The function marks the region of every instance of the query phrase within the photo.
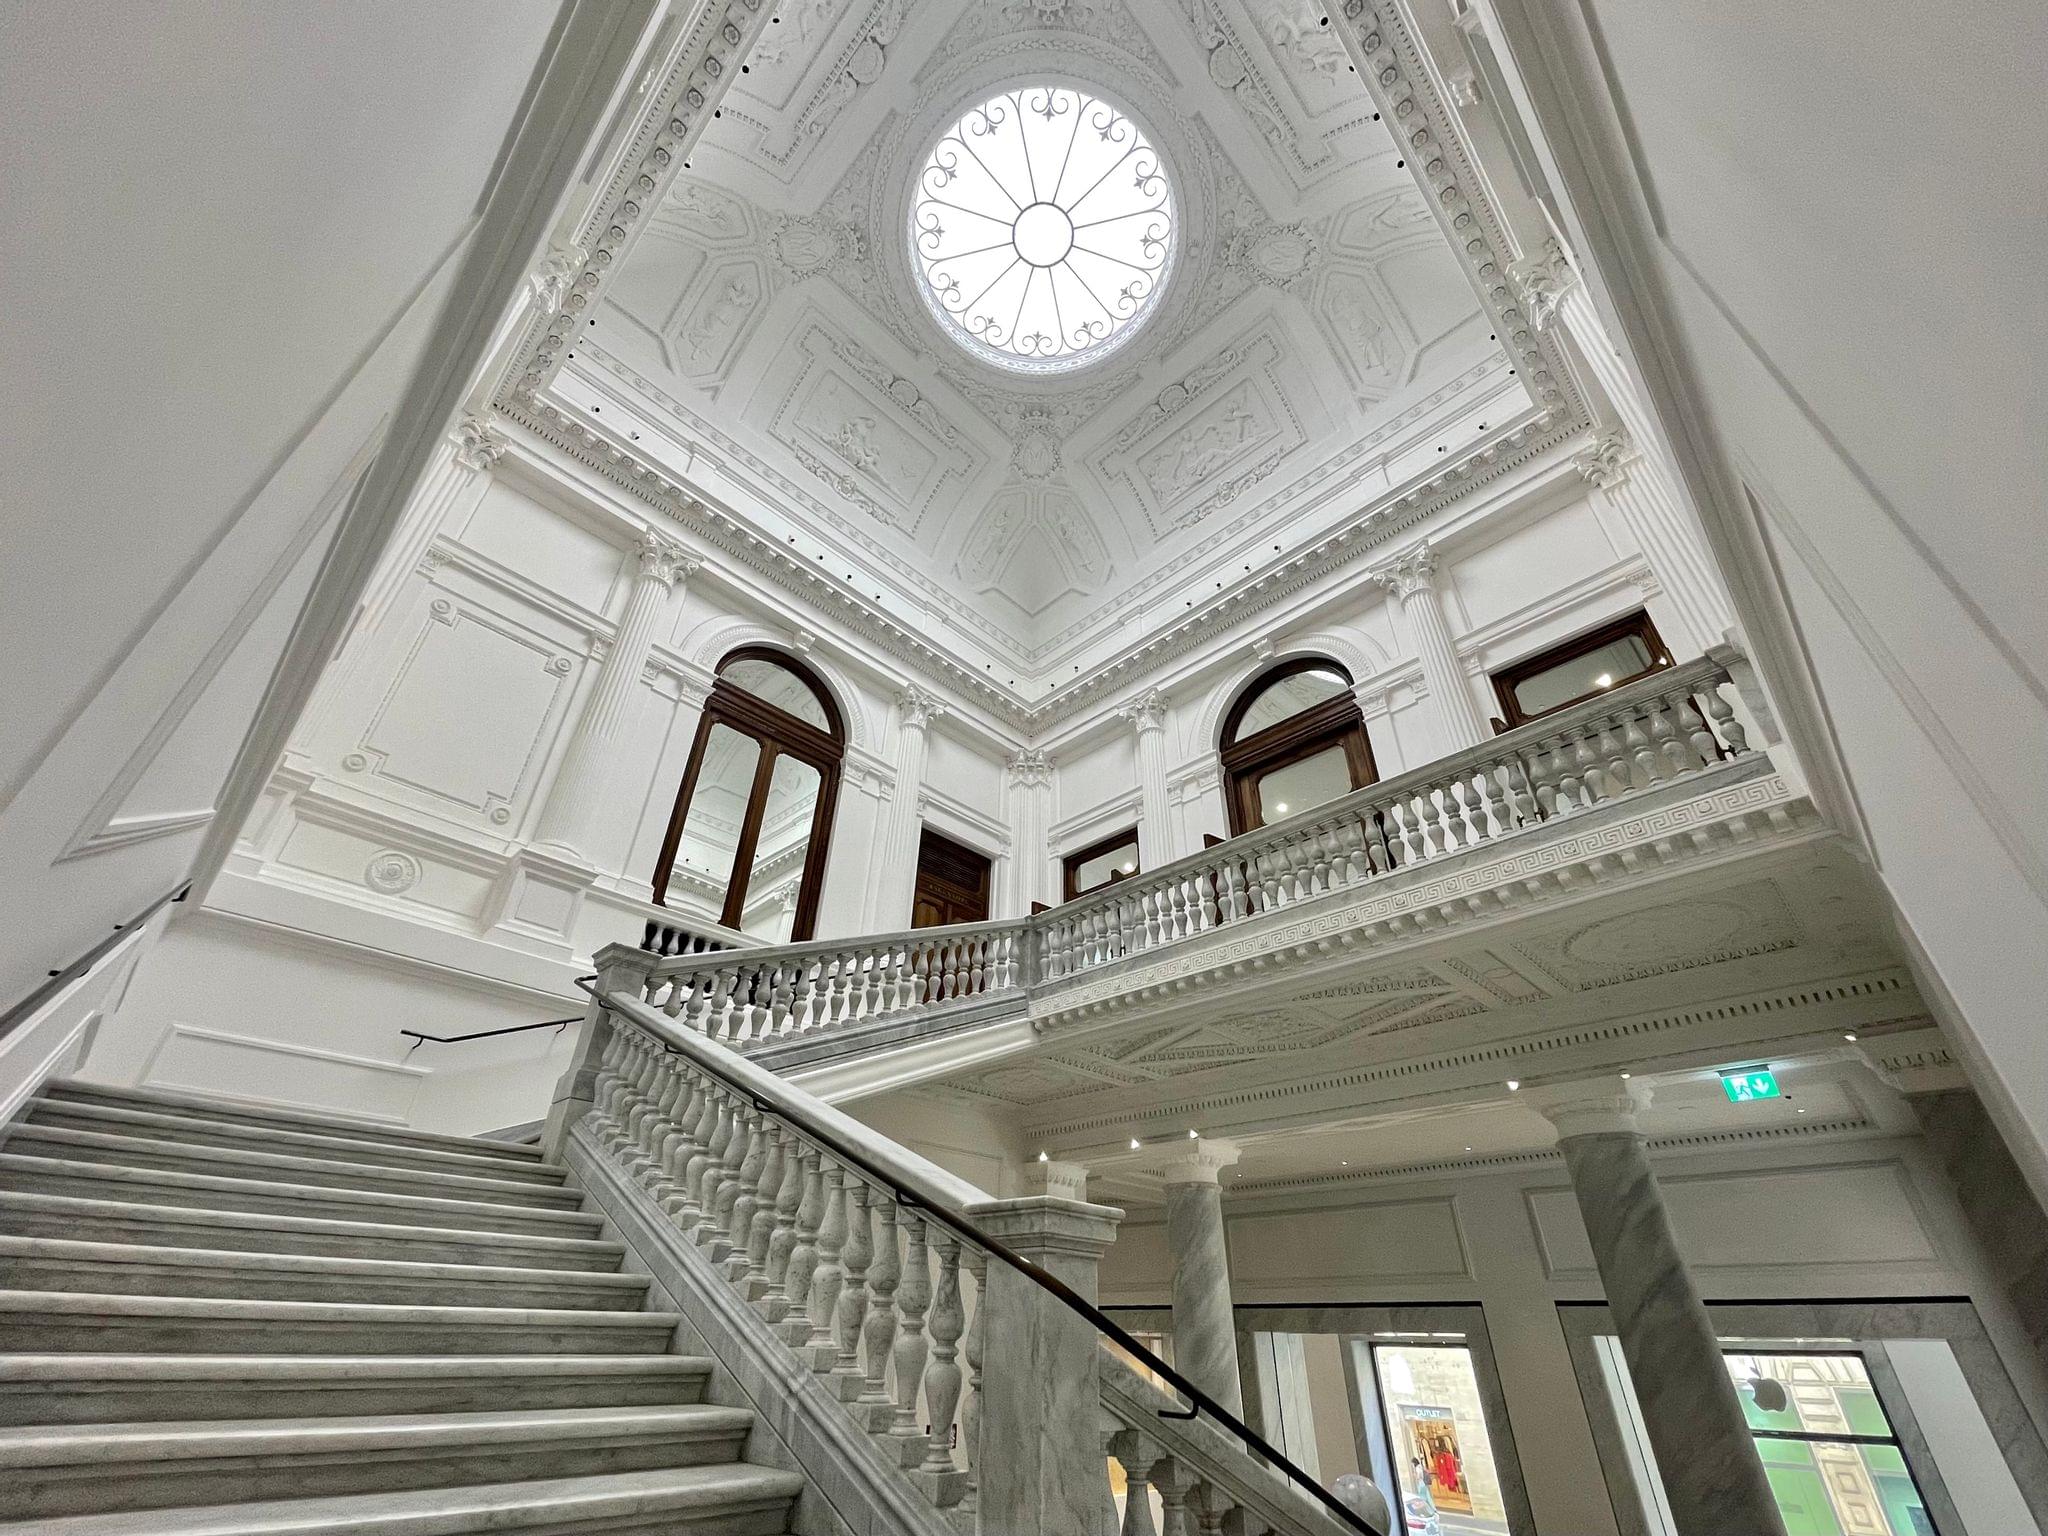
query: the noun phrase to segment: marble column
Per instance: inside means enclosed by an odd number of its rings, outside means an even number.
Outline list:
[[[1523,308],[1538,331],[1560,330],[1570,355],[1610,407],[1616,422],[1575,459],[1583,475],[1609,500],[1640,547],[1672,608],[1680,615],[1699,650],[1722,639],[1735,622],[1731,600],[1680,491],[1677,477],[1658,452],[1642,452],[1642,445],[1657,443],[1656,429],[1618,352],[1609,341],[1593,300],[1563,247],[1553,237],[1536,253],[1513,264],[1510,275]]]
[[[1491,731],[1475,701],[1457,657],[1436,582],[1438,568],[1435,553],[1425,541],[1373,573],[1375,581],[1399,599],[1409,639],[1420,660],[1425,685],[1436,706],[1441,752],[1447,755],[1485,740]]]
[[[1007,759],[1006,793],[1013,852],[1007,916],[1026,917],[1033,902],[1052,904],[1057,899],[1049,883],[1049,862],[1047,851],[1052,764],[1043,749],[1021,749]]]
[[[1523,1094],[1555,1127],[1679,1536],[1785,1536],[1785,1528],[1756,1450],[1710,1319],[1683,1262],[1634,1114],[1647,1096],[1619,1077],[1530,1089]]]
[[[1991,1117],[1938,1030],[1909,1030],[1877,1037],[1858,1047],[1874,1070],[1906,1097],[1929,1151],[1946,1175],[1990,1275],[2023,1342],[2048,1377],[2048,1216]]]
[[[651,529],[643,535],[635,551],[637,568],[625,608],[576,723],[565,757],[547,796],[536,830],[535,842],[591,862],[630,704],[637,693],[670,596],[700,565],[679,546]]]
[[[982,1295],[983,1368],[976,1463],[980,1528],[1021,1536],[1063,1536],[1096,1531],[1111,1500],[1101,1426],[1100,1339],[1093,1323],[1023,1275],[991,1258]],[[1123,1211],[1055,1193],[974,1204],[965,1213],[980,1229],[1094,1303],[1100,1258],[1112,1242]]]
[[[1240,1148],[1225,1140],[1189,1140],[1184,1150],[1159,1169],[1165,1182],[1168,1239],[1172,1266],[1172,1315],[1175,1368],[1185,1377],[1241,1419],[1243,1404],[1219,1177],[1221,1170],[1239,1161]]]
[[[1164,726],[1166,703],[1159,689],[1149,689],[1120,712],[1134,726],[1136,775],[1140,794],[1140,813],[1138,830],[1140,869],[1146,872],[1171,862],[1174,856],[1171,846],[1165,777]]]
[[[871,923],[876,932],[892,932],[909,927],[922,822],[921,803],[930,723],[945,712],[941,701],[914,685],[900,695],[894,786],[878,848],[878,866],[875,873],[876,908]]]

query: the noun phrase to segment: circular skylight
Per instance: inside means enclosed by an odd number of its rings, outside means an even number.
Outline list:
[[[1175,250],[1175,206],[1161,157],[1139,126],[1119,107],[1084,90],[1035,84],[1000,93],[967,111],[940,136],[919,172],[911,204],[910,241],[921,290],[940,324],[971,352],[1001,367],[1032,372],[1063,371],[1095,360],[1127,340],[1149,314],[1169,274]]]

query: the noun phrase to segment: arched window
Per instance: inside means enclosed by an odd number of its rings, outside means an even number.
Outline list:
[[[656,903],[696,910],[771,943],[812,938],[845,746],[843,723],[830,695],[812,672],[795,659],[765,647],[744,647],[725,657],[706,703],[654,876]]]
[[[1264,672],[1248,686],[1225,717],[1220,748],[1231,833],[1237,835],[1319,806],[1375,781],[1377,775],[1349,673],[1333,660],[1312,657],[1287,660]]]

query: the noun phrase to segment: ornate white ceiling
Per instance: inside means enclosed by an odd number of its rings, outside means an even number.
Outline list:
[[[1346,0],[1330,19],[1293,0],[799,0],[704,0],[662,54],[576,228],[535,275],[539,300],[496,388],[496,406],[580,463],[694,529],[717,552],[835,613],[869,644],[963,693],[1029,735],[1382,544],[1438,509],[1569,441],[1589,420],[1560,352],[1522,310],[1510,272],[1517,250],[1452,104],[1396,0]],[[906,220],[916,166],[945,123],[998,88],[1036,77],[1100,91],[1129,106],[1169,160],[1179,224],[1173,276],[1142,332],[1101,362],[1052,379],[1022,380],[966,355],[944,335],[912,283]]]
[[[1306,0],[1200,0],[1130,7],[1114,0],[794,0],[764,25],[680,175],[626,249],[551,389],[562,411],[620,428],[651,464],[733,515],[751,534],[809,556],[961,665],[1027,705],[1104,654],[1179,618],[1219,580],[1286,560],[1362,511],[1397,475],[1526,423],[1536,409],[1341,40]],[[1164,294],[1139,335],[1101,364],[1045,379],[1015,376],[969,355],[942,332],[913,285],[906,232],[914,172],[941,127],[995,89],[1038,78],[1100,89],[1139,114],[1173,174],[1181,247]]]

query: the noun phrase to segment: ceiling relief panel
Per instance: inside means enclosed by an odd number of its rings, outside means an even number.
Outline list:
[[[1467,415],[1501,436],[1528,430],[1536,409],[1503,385],[1506,363],[1476,291],[1318,5],[1282,0],[795,0],[777,9],[691,159],[603,288],[555,395],[595,429],[592,402],[619,401],[673,426],[656,445],[619,444],[685,484],[692,451],[721,467],[720,510],[760,533],[796,524],[895,583],[904,608],[927,617],[926,641],[979,675],[992,654],[1016,670],[1020,710],[1068,685],[1104,640],[1139,646],[1184,609],[1179,590],[1212,568],[1260,577],[1393,501],[1388,463],[1438,470],[1437,443],[1470,439]],[[1034,77],[1098,89],[1128,108],[1162,155],[1173,186],[1179,253],[1144,330],[1112,355],[1050,379],[1001,372],[946,336],[914,285],[908,223],[916,171],[939,131],[967,106]]]
[[[1014,606],[1025,618],[1035,618],[1064,597],[1086,597],[1100,590],[1108,574],[1109,556],[1077,500],[1062,488],[1019,485],[1006,488],[994,497],[968,537],[954,569],[976,593]]]
[[[772,417],[772,434],[808,473],[877,520],[914,539],[920,537],[925,519],[942,494],[964,478],[972,463],[957,431],[909,379],[897,375],[858,342],[834,335],[816,321],[800,330],[783,352],[794,366],[788,379],[774,389],[778,402]]]

